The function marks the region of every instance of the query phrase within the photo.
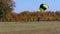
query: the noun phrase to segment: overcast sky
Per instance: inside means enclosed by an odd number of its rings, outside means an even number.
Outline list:
[[[46,10],[53,11],[57,11],[58,10],[59,12],[60,8],[60,0],[14,0],[16,4],[16,6],[14,10],[17,14],[18,13],[24,11],[28,11],[26,10],[31,11],[39,11],[39,7],[41,3],[42,4],[43,3],[48,5],[50,7]]]

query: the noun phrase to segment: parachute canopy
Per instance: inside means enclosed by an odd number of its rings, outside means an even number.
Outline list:
[[[45,4],[41,4],[39,8],[40,11],[43,12],[47,9],[48,9],[48,6]]]

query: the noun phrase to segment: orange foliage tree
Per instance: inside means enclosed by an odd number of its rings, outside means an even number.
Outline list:
[[[7,21],[8,20],[6,15],[9,13],[10,13],[10,15],[13,10],[15,6],[15,2],[12,0],[1,0],[0,3],[0,15],[2,15],[3,18]],[[0,16],[0,17],[1,17],[2,16]]]

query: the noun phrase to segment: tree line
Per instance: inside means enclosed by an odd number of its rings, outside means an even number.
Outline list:
[[[40,21],[60,21],[60,11],[52,12],[50,11],[49,13],[49,11],[42,13],[38,11],[32,12],[28,11],[24,11],[19,14],[15,13],[7,14],[6,18],[7,16],[7,21],[13,21],[17,22],[18,20],[18,22],[25,21],[23,22],[32,21],[37,21],[39,15],[40,17]],[[6,20],[5,18],[4,20]]]

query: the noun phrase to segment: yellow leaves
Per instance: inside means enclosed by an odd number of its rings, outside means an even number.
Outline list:
[[[12,21],[12,15],[11,14],[7,14],[6,17],[8,21]]]

